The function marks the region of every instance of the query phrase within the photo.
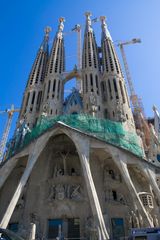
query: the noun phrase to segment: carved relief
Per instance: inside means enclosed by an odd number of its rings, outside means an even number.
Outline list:
[[[81,189],[80,185],[75,185],[71,187],[70,198],[76,200],[81,200],[82,198]]]
[[[83,195],[81,186],[79,185],[60,184],[56,184],[58,185],[52,185],[50,188],[50,192],[48,198],[46,199],[50,202],[56,199],[59,200],[69,199],[74,200],[81,200],[83,199]]]
[[[65,186],[61,184],[58,184],[55,189],[56,189],[55,199],[62,200],[64,199],[66,194],[65,193]]]

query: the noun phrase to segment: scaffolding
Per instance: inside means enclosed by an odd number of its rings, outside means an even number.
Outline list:
[[[17,142],[16,139],[12,139],[11,143],[8,148],[7,158],[9,158],[21,150],[26,146],[30,144],[31,142],[39,137],[48,130],[52,128],[58,123],[63,123],[69,127],[79,130],[84,133],[97,138],[113,145],[129,151],[140,157],[144,157],[144,154],[142,146],[140,146],[139,137],[134,133],[127,132],[124,127],[123,123],[119,122],[112,121],[107,119],[98,119],[89,115],[81,114],[76,114],[74,115],[64,115],[53,117],[47,117],[43,115],[38,119],[37,125],[33,128],[31,132],[28,132],[25,136],[23,141],[21,137],[18,138],[20,142]]]

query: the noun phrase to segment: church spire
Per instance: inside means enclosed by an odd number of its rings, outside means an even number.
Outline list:
[[[93,15],[89,12],[87,12],[85,13],[86,19],[85,33],[84,38],[83,54],[82,63],[82,67],[83,69],[87,68],[94,69],[92,68],[98,69],[99,67],[98,53],[96,41],[93,29],[92,30],[91,20],[90,16]]]
[[[64,45],[63,32],[65,19],[62,16],[59,20],[59,23],[58,30],[54,39],[54,40],[50,56],[48,70],[47,74],[49,75],[50,74],[62,73],[65,69],[64,50]]]
[[[45,34],[42,42],[40,46],[35,60],[31,71],[30,74],[28,82],[28,86],[33,86],[31,85],[39,84],[39,83],[44,81],[46,66],[46,62],[48,59],[49,51],[49,47],[48,43],[49,39],[49,33],[51,30],[51,28],[50,27],[46,27],[44,31],[45,31]]]
[[[106,22],[106,18],[105,16],[101,16],[100,18],[101,22],[102,34],[101,40],[102,58],[102,78],[101,85],[103,101],[104,113],[104,117],[116,121],[126,122],[129,129],[131,129],[132,125],[134,129],[134,124],[132,112],[130,106],[130,104],[126,87],[120,64],[115,50],[111,36],[108,30]]]
[[[105,16],[101,16],[100,18],[101,22],[102,32],[102,36],[103,40],[105,38],[107,38],[112,41],[112,39],[109,31],[106,23],[106,17]]]
[[[49,47],[48,43],[49,39],[49,34],[51,31],[51,27],[49,27],[47,26],[44,30],[45,34],[41,47],[43,50],[44,51],[48,53],[49,53]]]
[[[64,43],[63,32],[65,19],[62,17],[60,18],[59,19],[59,23],[57,32],[54,39],[49,59],[48,64],[44,86],[44,90],[43,105],[41,110],[44,111],[44,107],[46,110],[48,115],[53,115],[53,116],[62,114],[63,104],[63,83],[61,78],[61,74],[65,71],[65,54]]]
[[[84,112],[93,114],[93,106],[91,98],[92,100],[94,97],[94,108],[96,112],[95,116],[100,117],[101,117],[101,99],[100,82],[99,61],[98,53],[98,49],[93,29],[91,24],[92,22],[90,17],[91,15],[90,11],[85,13],[86,19],[86,23],[84,37],[83,51],[82,62],[82,72],[83,90],[83,94]]]
[[[36,122],[36,120],[38,117],[41,103],[42,99],[42,94],[43,84],[45,76],[46,68],[48,60],[49,51],[49,47],[48,43],[49,39],[49,33],[52,29],[50,27],[46,27],[45,30],[45,34],[42,42],[37,53],[37,55],[31,70],[26,88],[23,98],[23,100],[21,110],[19,117],[19,121],[20,120],[24,118],[29,127],[32,128]]]

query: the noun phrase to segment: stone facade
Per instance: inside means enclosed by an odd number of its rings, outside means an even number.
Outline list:
[[[60,124],[51,131],[46,133],[36,140],[34,144],[32,143],[25,149],[7,161],[0,170],[1,177],[0,188],[0,203],[1,207],[0,212],[1,226],[5,227],[10,223],[9,227],[18,222],[20,234],[27,235],[31,221],[36,224],[36,238],[54,238],[60,231],[58,226],[62,225],[61,232],[66,237],[97,239],[120,239],[120,237],[128,236],[130,228],[135,227],[142,227],[155,226],[159,225],[159,215],[160,191],[156,181],[156,176],[155,172],[157,168],[152,164],[143,159],[138,158],[129,152],[107,144],[99,140]],[[59,225],[57,226],[55,221],[59,221]]]

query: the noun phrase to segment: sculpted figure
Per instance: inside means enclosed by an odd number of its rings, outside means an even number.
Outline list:
[[[92,91],[90,94],[90,98],[89,98],[91,106],[92,105],[96,105],[97,100],[96,97]]]
[[[155,227],[159,227],[159,222],[156,214],[155,216],[154,214],[153,219],[154,225]]]
[[[124,196],[120,193],[118,197],[119,202],[125,205],[125,203]]]
[[[57,170],[57,178],[59,176],[63,176],[64,174],[64,170],[60,168],[60,169]]]
[[[50,193],[48,199],[50,201],[54,200],[55,198],[55,185],[52,185],[50,189]]]
[[[131,211],[133,222],[134,228],[140,228],[139,220],[136,214],[132,211]]]
[[[126,119],[124,113],[123,108],[118,99],[117,101],[116,107],[117,119],[120,121],[124,121],[122,122],[126,121]]]
[[[126,217],[126,224],[127,222],[130,230],[133,226],[133,219],[131,214],[128,214]]]
[[[63,200],[65,197],[65,188],[62,184],[58,184],[56,187],[56,199],[61,200]]]
[[[104,169],[104,182],[108,182],[107,181],[109,174],[109,170],[106,166]]]
[[[72,186],[72,191],[71,189],[72,193],[71,191],[71,197],[70,195],[71,199],[80,200],[82,199],[82,197],[80,189],[80,185],[74,185],[76,186]]]
[[[86,228],[86,232],[89,239],[92,240],[100,240],[101,238],[101,236],[99,228],[95,223],[96,222],[92,219],[94,218],[89,217],[91,218],[87,218]]]
[[[47,116],[49,112],[49,103],[48,102],[44,104],[43,107],[43,114],[42,112],[43,116]]]

